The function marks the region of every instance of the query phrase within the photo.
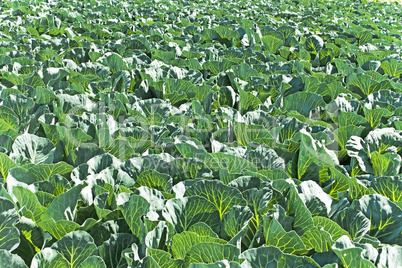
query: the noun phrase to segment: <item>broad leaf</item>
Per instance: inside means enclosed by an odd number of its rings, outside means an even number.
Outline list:
[[[19,220],[19,217],[16,211],[12,202],[0,196],[0,238],[1,236],[0,245],[0,250],[6,250],[10,252],[17,248],[20,243],[20,232],[15,226]],[[6,253],[3,257],[7,257]],[[9,257],[12,259],[14,258]]]
[[[23,259],[19,256],[15,254],[10,253],[10,252],[3,249],[0,249],[0,267],[4,268],[8,267],[19,268],[26,268],[28,267],[25,263]]]
[[[81,267],[82,263],[92,256],[97,255],[97,248],[92,237],[86,232],[82,231],[75,231],[65,235],[65,236],[52,245],[51,249],[55,250],[62,255],[67,262],[69,267]]]
[[[229,261],[238,261],[238,257],[240,253],[239,249],[232,245],[228,244],[224,245],[215,243],[208,242],[204,242],[195,245],[189,249],[186,254],[184,261],[187,267],[190,263],[204,263],[208,264],[217,262],[225,259]]]
[[[224,244],[228,243],[224,240],[217,238],[206,236],[201,236],[195,233],[187,231],[185,231],[179,234],[175,234],[173,237],[171,250],[175,259],[184,259],[187,253],[194,245],[205,242]]]
[[[180,232],[188,230],[190,226],[198,222],[203,222],[209,225],[213,230],[217,228],[220,222],[219,217],[219,212],[215,205],[206,199],[202,197],[194,196],[189,196],[191,197],[176,198],[168,200],[162,212],[163,217],[170,223],[175,227],[176,232],[180,233]]]
[[[41,221],[52,219],[56,221],[65,220],[74,221],[75,217],[76,209],[78,198],[81,192],[85,185],[77,185],[66,192],[57,196],[51,203],[47,209],[41,217]]]
[[[285,253],[300,255],[307,253],[307,250],[302,240],[295,231],[286,232],[281,225],[275,218],[271,218],[264,216],[263,221],[263,226],[265,242],[266,246],[274,246],[278,248]]]
[[[55,157],[55,151],[56,149],[51,141],[45,138],[39,137],[38,136],[26,133],[16,138],[12,147],[12,151],[9,157],[16,163],[21,165],[24,164],[28,164],[28,163],[37,165],[40,164],[50,164],[54,161]]]
[[[244,258],[246,260],[242,263],[242,267],[248,268],[261,267],[300,267],[319,268],[320,266],[312,259],[308,257],[304,256],[300,256],[283,253],[281,250],[276,247],[272,246],[261,246],[261,247],[250,249],[243,252],[240,256],[240,258]]]
[[[369,234],[377,238],[381,241],[385,243],[395,243],[396,239],[400,234],[402,230],[402,209],[397,206],[386,198],[380,195],[375,194],[373,195],[369,195],[363,196],[360,200],[356,201],[352,204],[356,210],[361,211],[366,217],[370,219],[371,224]]]
[[[133,234],[141,240],[143,239],[144,224],[141,219],[142,216],[148,213],[150,205],[146,199],[138,195],[134,194],[130,194],[122,193],[117,198],[117,203],[119,208],[122,212],[125,219]]]
[[[220,219],[222,219],[224,214],[231,209],[235,205],[243,206],[247,203],[240,192],[236,189],[225,185],[219,181],[213,181],[203,180],[195,183],[185,191],[185,196],[199,196],[205,198],[215,205],[219,213]]]

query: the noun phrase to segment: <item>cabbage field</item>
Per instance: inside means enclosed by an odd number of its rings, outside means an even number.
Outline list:
[[[230,1],[206,0],[74,0],[58,1],[30,0],[0,2],[0,268],[121,268],[125,267],[162,268],[257,268],[261,267],[402,268],[402,6],[397,3],[370,3],[365,0],[280,0]]]

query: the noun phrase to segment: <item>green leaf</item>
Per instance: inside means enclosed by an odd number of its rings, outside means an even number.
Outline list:
[[[25,263],[23,259],[19,256],[15,254],[10,253],[10,252],[3,249],[0,249],[0,267],[3,268],[11,267],[16,268],[26,268],[28,267]]]
[[[299,120],[295,118],[291,118],[284,122],[283,123],[284,127],[280,129],[279,136],[279,141],[282,143],[287,140],[289,140],[293,138],[293,136],[303,128],[304,128],[304,124],[299,121]]]
[[[267,212],[269,203],[272,199],[273,195],[273,191],[267,187],[257,190],[257,188],[253,188],[242,192],[244,197],[247,201],[250,208],[254,216],[247,227],[249,232],[247,235],[249,240],[251,241],[252,237],[249,236],[253,233],[252,236],[261,222],[262,224],[262,216]]]
[[[146,170],[139,174],[136,181],[136,187],[145,186],[152,189],[156,189],[160,191],[169,192],[171,192],[173,179],[168,175],[163,173],[160,173],[154,170]]]
[[[222,38],[224,38],[230,40],[234,39],[239,38],[239,32],[234,30],[232,30],[228,27],[224,26],[218,26],[214,28],[214,31]]]
[[[97,214],[99,218],[103,218],[107,216],[108,214],[112,212],[112,211],[108,203],[110,193],[106,191],[106,192],[99,194],[95,197],[94,202],[94,206]]]
[[[294,140],[300,141],[300,145],[298,157],[297,168],[297,175],[299,179],[308,178],[317,182],[326,181],[326,177],[328,176],[327,171],[326,171],[328,167],[333,167],[334,165],[335,157],[330,155],[330,151],[326,149],[326,147],[320,143],[314,140],[308,132],[303,129],[294,136]]]
[[[75,150],[72,151],[71,150],[66,162],[76,167],[80,165],[81,164],[85,163],[93,157],[97,155],[100,155],[104,153],[104,150],[100,148],[95,144],[91,143],[85,143],[80,146],[75,149]]]
[[[7,178],[9,169],[10,169],[17,166],[6,154],[2,153],[0,153],[0,172],[3,178],[5,179]]]
[[[223,169],[227,169],[231,173],[236,173],[241,174],[244,170],[257,171],[257,167],[252,163],[243,158],[223,153],[210,153],[202,157],[205,159],[202,159],[207,166],[213,170],[217,171]]]
[[[106,266],[111,268],[120,267],[120,265],[124,263],[124,259],[122,255],[124,250],[131,247],[132,243],[138,242],[134,235],[125,233],[119,233],[115,234],[112,234],[111,237],[100,246],[99,247],[99,254],[105,262]]]
[[[269,131],[264,128],[263,126],[255,125],[248,125],[244,123],[240,122],[235,122],[234,131],[235,132],[237,141],[244,146],[248,146],[249,144],[253,142],[262,144],[267,143],[274,139],[273,138]]]
[[[321,66],[324,66],[333,59],[334,55],[334,52],[332,48],[324,48],[326,49],[322,49],[319,53],[319,61]]]
[[[281,225],[275,218],[272,218],[265,216],[263,218],[263,226],[265,242],[266,246],[274,246],[278,248],[285,253],[293,254],[298,255],[302,255],[307,253],[307,250],[303,242],[300,238],[295,231],[286,232]]]
[[[107,268],[107,267],[104,261],[101,257],[97,256],[90,256],[83,262],[79,266],[79,268],[91,268],[96,267],[103,268]]]
[[[183,267],[183,260],[176,260],[172,259],[170,254],[167,252],[162,250],[154,249],[148,249],[147,252],[149,256],[151,256],[160,267],[175,268],[179,268]]]
[[[366,108],[364,108],[365,117],[370,124],[371,128],[373,129],[377,128],[380,124],[383,117],[388,117],[392,115],[392,112],[391,112],[384,108],[379,108],[377,107],[376,109],[370,110]]]
[[[322,97],[319,95],[315,93],[307,92],[297,92],[295,93],[290,95],[284,98],[283,104],[283,108],[281,108],[285,111],[289,111],[293,110],[296,111],[302,115],[308,117],[310,116],[310,112],[318,107],[325,107],[326,105]]]
[[[326,252],[331,251],[331,248],[334,242],[332,241],[331,236],[328,232],[324,230],[320,230],[319,228],[315,227],[305,232],[301,239],[304,243],[307,249],[314,249],[316,253],[317,252]]]
[[[30,263],[35,254],[43,247],[44,243],[44,233],[39,227],[35,226],[35,222],[25,217],[21,217],[20,221],[16,226],[20,232],[20,243],[17,249],[12,253],[15,253],[22,257],[26,263]]]
[[[348,179],[349,187],[349,195],[351,199],[359,199],[363,196],[369,194],[373,194],[375,193],[373,189],[372,188],[368,188],[359,180],[355,178],[350,178]]]
[[[348,268],[358,267],[367,268],[373,268],[376,266],[362,256],[363,249],[358,247],[354,247],[354,246],[348,237],[344,236],[337,240],[337,241],[333,247],[333,252],[338,256],[342,263],[343,267]]]
[[[70,267],[68,262],[59,252],[54,249],[50,248],[44,248],[44,249],[37,253],[32,260],[31,267],[44,268],[49,268],[58,267],[65,268]]]
[[[152,54],[152,60],[160,60],[167,64],[171,64],[171,60],[172,62],[175,58],[175,54],[174,52],[159,50],[154,50]]]
[[[222,268],[226,267],[231,268],[241,268],[240,264],[237,262],[230,262],[226,260],[222,260],[214,263],[209,264],[201,263],[194,263],[190,264],[189,268],[215,268],[217,267]]]
[[[228,212],[224,214],[222,221],[223,222],[221,230],[222,236],[225,239],[229,240],[237,235],[237,234],[245,229],[250,221],[254,216],[249,207],[247,206],[244,207],[240,206],[233,206]]]
[[[37,52],[36,57],[38,60],[45,61],[50,59],[59,60],[60,58],[60,57],[57,52],[51,49],[47,48],[45,49],[43,49]]]
[[[34,106],[35,104],[33,100],[22,95],[18,94],[19,95],[15,94],[9,96],[3,101],[2,105],[3,105],[8,108],[17,116],[20,121],[24,121],[25,117],[29,115],[29,113]]]
[[[402,160],[401,156],[396,153],[397,152],[392,152],[381,154],[379,152],[375,151],[376,152],[371,153],[371,162],[373,169],[373,170],[375,177],[386,176],[391,176],[399,174],[399,172],[401,165]]]
[[[240,251],[237,247],[229,244],[224,245],[216,243],[210,242],[203,242],[195,245],[188,250],[184,260],[185,266],[189,266],[192,263],[204,263],[208,264],[223,260],[233,261],[237,262]]]
[[[169,226],[171,226],[164,221],[160,221],[154,229],[153,226],[148,226],[150,222],[146,221],[146,227],[148,232],[145,238],[145,245],[150,249],[165,249],[165,245],[164,243],[173,233],[173,231],[171,227],[171,232],[169,234]],[[155,222],[151,224],[155,224],[157,222]]]
[[[306,50],[314,52],[319,52],[324,46],[324,42],[322,38],[316,35],[312,35],[312,36],[306,39],[305,46]]]
[[[384,177],[377,177],[372,180],[371,185],[371,186],[377,193],[389,198],[390,200],[394,202],[398,202],[402,201],[402,178],[399,176],[386,176]]]
[[[62,175],[66,175],[70,173],[74,168],[70,165],[62,161],[55,164],[46,164],[36,165],[29,168],[28,170],[32,175],[36,177],[37,181],[43,181],[47,180],[52,176],[56,174]]]
[[[92,137],[88,135],[80,128],[67,128],[63,126],[57,125],[57,131],[60,137],[60,141],[64,146],[65,156],[69,156],[70,152],[78,147],[82,144],[88,141],[92,140]]]
[[[203,145],[200,141],[195,138],[191,138],[184,136],[179,136],[175,138],[174,144],[176,148],[184,158],[199,158],[203,155],[207,153]]]
[[[344,127],[350,126],[351,125],[356,126],[363,125],[368,123],[366,119],[360,115],[357,114],[353,112],[344,112],[340,111],[338,117],[334,119],[338,125],[339,128]]]
[[[35,90],[36,103],[41,104],[46,104],[50,103],[57,98],[53,91],[51,89],[38,86]]]
[[[44,87],[46,86],[38,73],[35,71],[25,80],[25,84],[26,84],[34,88],[40,87]]]
[[[377,238],[384,243],[395,243],[396,239],[400,234],[402,230],[402,209],[400,208],[388,199],[387,198],[377,194],[373,194],[371,195],[366,195],[352,203],[352,206],[357,210],[362,212],[366,217],[370,219],[371,224],[369,234]]]
[[[262,37],[261,40],[267,52],[274,53],[278,51],[278,50],[284,45],[283,34],[281,39],[279,36],[271,35],[266,35]]]
[[[368,155],[366,142],[361,138],[357,136],[352,136],[347,142],[345,148],[347,151],[348,155],[352,158],[354,158],[358,165],[361,170],[368,173],[373,173],[372,167]]]
[[[395,146],[398,152],[402,146],[402,139],[401,132],[396,130],[393,128],[380,128],[382,129],[377,129],[370,131],[370,132],[365,139],[370,152],[376,151],[380,153],[395,152]]]
[[[372,93],[364,102],[364,107],[371,109],[375,109],[375,107],[379,106],[384,108],[391,109],[390,111],[394,110],[393,106],[398,107],[399,107],[401,102],[402,102],[402,94],[400,93],[394,92],[393,89],[385,89]],[[394,113],[395,116],[399,116],[399,114],[396,109]],[[383,80],[386,81],[388,80]]]
[[[97,254],[97,248],[92,237],[86,232],[82,231],[75,231],[67,234],[62,238],[52,245],[51,248],[55,250],[63,256],[65,260],[67,260],[69,267],[80,267],[83,262],[90,257]]]
[[[363,213],[352,208],[348,207],[335,215],[331,218],[335,221],[345,230],[350,234],[351,239],[355,239],[363,236],[369,231],[370,227],[370,221]]]
[[[172,253],[175,259],[184,259],[186,255],[186,254],[194,245],[205,242],[224,244],[228,243],[227,242],[227,241],[217,238],[206,236],[201,236],[195,233],[187,231],[185,231],[179,234],[176,234],[173,236],[172,245],[171,247]]]
[[[88,53],[89,49],[84,48],[80,47],[76,47],[69,50],[67,51],[64,56],[66,59],[70,59],[71,60],[78,65],[79,64],[87,62],[89,60],[89,56]]]
[[[85,185],[77,185],[66,192],[57,196],[51,203],[45,213],[41,216],[41,220],[43,221],[51,219],[58,221],[63,220],[74,221],[75,217],[76,209],[78,198],[81,192]]]
[[[355,33],[355,37],[357,38],[359,42],[359,46],[361,46],[367,43],[368,43],[372,42],[372,33],[368,31],[361,31],[363,32],[359,32]]]
[[[240,99],[239,106],[239,110],[242,115],[246,112],[250,110],[255,110],[259,104],[263,104],[262,103],[259,98],[253,95],[252,93],[244,91],[245,90],[240,89],[239,92]]]
[[[198,222],[203,222],[210,226],[214,230],[219,227],[220,222],[219,213],[215,205],[209,201],[202,197],[194,196],[188,197],[171,199],[167,201],[165,207],[162,212],[163,217],[170,223],[174,226],[176,232],[180,233],[180,232],[188,230],[190,226]]]
[[[308,210],[298,194],[294,186],[290,186],[288,195],[287,200],[288,215],[294,217],[293,228],[298,235],[303,235],[305,232],[314,227],[314,223],[309,210]]]
[[[6,86],[8,87],[12,87],[15,85],[20,85],[24,84],[24,81],[23,76],[20,76],[11,72],[3,72],[2,74],[2,78],[1,83]]]
[[[283,253],[281,250],[276,247],[272,246],[261,246],[261,247],[250,249],[243,252],[239,257],[246,260],[242,263],[242,267],[248,268],[261,267],[282,267],[287,268],[298,267],[319,268],[320,266],[312,259],[308,257],[304,256],[300,256]]]
[[[335,139],[338,144],[342,150],[345,149],[346,144],[350,137],[353,136],[361,136],[361,135],[365,128],[363,127],[358,127],[354,125],[350,125],[348,126],[340,127],[334,130],[333,133],[335,135]]]
[[[258,72],[245,63],[241,63],[241,64],[236,66],[232,66],[232,70],[234,71],[235,76],[242,80],[247,81],[249,81],[250,77],[253,76],[257,76],[258,74]]]
[[[93,51],[89,51],[91,52],[88,52],[88,56],[89,56],[92,62],[96,62],[102,55],[102,53],[97,52]]]
[[[224,214],[231,209],[234,205],[243,206],[247,204],[247,203],[240,192],[236,189],[225,185],[220,181],[214,180],[215,181],[204,180],[195,182],[191,187],[189,187],[186,191],[184,196],[197,196],[205,198],[215,205],[219,213],[220,219],[222,220]]]
[[[164,83],[163,92],[164,99],[168,97],[171,101],[173,105],[179,104],[182,102],[181,98],[184,98],[187,102],[187,98],[192,98],[196,97],[197,87],[192,84],[191,82],[181,79],[166,79]],[[177,101],[173,101],[174,94],[177,94],[182,97],[178,97]]]
[[[211,237],[218,238],[218,236],[208,225],[203,222],[199,222],[191,226],[190,227],[188,231],[191,232],[193,232],[201,236],[207,236]]]
[[[379,61],[374,60],[371,60],[367,61],[363,64],[361,66],[362,69],[366,71],[372,71],[376,72],[381,66],[381,62]]]
[[[19,230],[15,226],[19,219],[18,213],[15,209],[14,204],[10,201],[0,196],[0,250],[6,250],[10,252],[17,248],[20,243],[20,234]],[[6,255],[2,254],[7,258],[7,253]]]
[[[326,193],[323,190],[315,181],[309,180],[303,182],[296,187],[302,200],[313,216],[329,216],[334,202],[332,198]]]
[[[19,121],[17,117],[9,113],[6,113],[2,111],[2,112],[0,115],[0,130],[5,131],[11,129],[17,130],[19,126]]]
[[[333,250],[337,256],[338,256],[342,263],[343,267],[348,268],[360,267],[365,268],[375,268],[374,264],[370,262],[371,261],[365,259],[361,256],[362,254],[363,249],[359,248],[348,248],[350,249],[345,249],[341,250],[333,249]]]
[[[347,83],[349,88],[351,91],[356,93],[363,97],[366,97],[375,92],[379,91],[383,89],[389,89],[390,85],[388,81],[377,82],[373,80],[371,76],[364,74],[360,73],[358,74],[354,74],[350,75],[347,79]]]
[[[221,62],[212,60],[206,61],[202,64],[202,68],[211,72],[213,74],[211,75],[216,75],[220,73],[220,72],[224,72],[231,68],[232,66],[236,65],[236,62],[231,61],[227,59],[223,58]]]
[[[324,230],[331,235],[332,240],[335,241],[344,235],[349,236],[348,232],[343,229],[335,222],[330,219],[329,219],[325,217],[317,216],[312,218],[315,226],[320,229]]]
[[[119,208],[123,214],[124,218],[133,234],[141,240],[143,239],[144,224],[141,219],[141,216],[145,215],[148,213],[150,206],[149,202],[144,198],[138,195],[134,194],[121,193],[117,198],[118,209]]]
[[[38,223],[42,220],[41,219],[42,214],[46,211],[46,208],[41,205],[38,200],[34,193],[27,189],[21,186],[14,186],[13,189],[13,193],[14,195],[17,199],[21,208],[24,208],[28,210],[32,213],[33,218],[30,219],[34,220],[37,224]]]
[[[15,163],[20,165],[27,164],[36,164],[34,165],[43,164],[50,164],[54,161],[55,153],[55,148],[52,142],[48,139],[36,136],[31,134],[26,133],[21,135],[16,138],[12,147],[12,151],[10,154],[10,158],[14,160]]]
[[[396,77],[399,78],[402,73],[402,62],[398,61],[395,59],[391,59],[388,61],[384,61],[381,63],[381,67],[384,71],[384,73],[390,76]]]
[[[75,222],[67,220],[58,220],[57,223],[54,219],[42,220],[38,225],[43,231],[48,232],[55,238],[57,239],[61,239],[63,237],[68,233],[79,230],[86,231],[97,224],[99,222],[93,218],[89,218],[81,225]]]

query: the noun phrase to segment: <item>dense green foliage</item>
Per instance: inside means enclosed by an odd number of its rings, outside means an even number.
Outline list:
[[[402,9],[398,4],[364,3],[357,1],[234,1],[141,1],[135,0],[1,1],[0,7],[0,267],[15,268],[74,267],[244,267],[402,267],[402,56]]]

